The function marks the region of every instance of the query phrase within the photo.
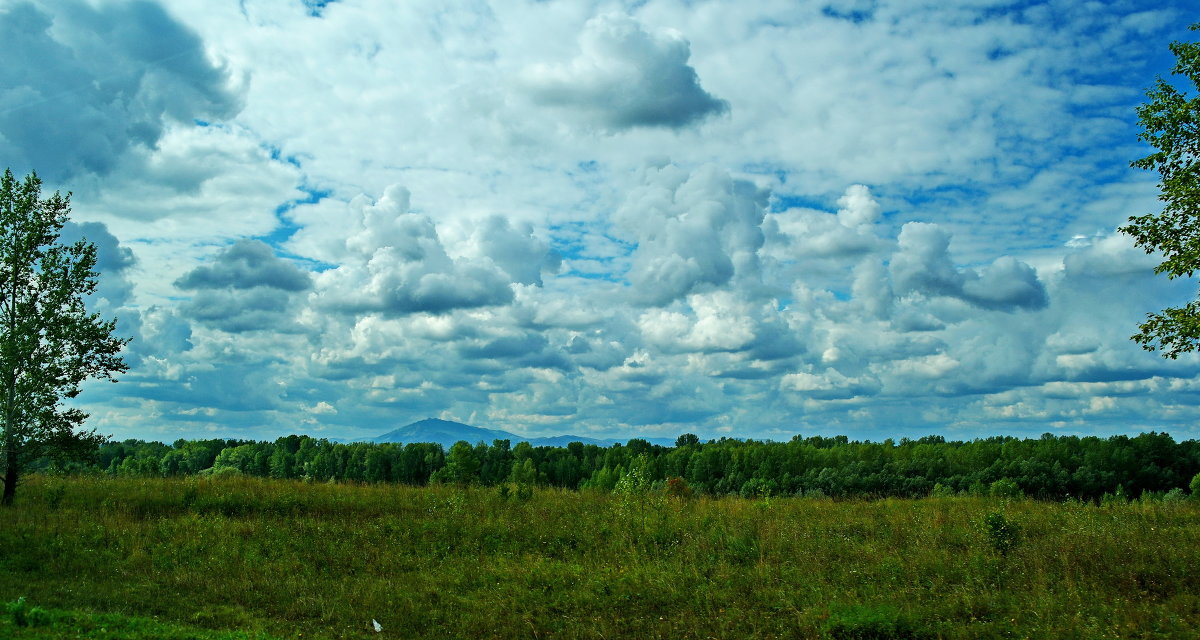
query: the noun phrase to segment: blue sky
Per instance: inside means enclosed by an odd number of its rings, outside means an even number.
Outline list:
[[[178,0],[134,2],[0,0],[0,160],[18,173],[36,169],[50,187],[74,192],[74,234],[98,243],[104,274],[93,307],[119,320],[132,370],[117,384],[94,384],[78,400],[95,428],[119,438],[273,437],[296,432],[349,438],[374,435],[430,415],[529,435],[790,437],[794,434],[845,434],[856,438],[1123,433],[1162,429],[1182,438],[1200,436],[1196,358],[1166,362],[1129,341],[1144,313],[1189,300],[1196,283],[1155,278],[1154,262],[1115,230],[1131,215],[1159,210],[1154,175],[1128,168],[1143,153],[1133,111],[1156,76],[1170,71],[1169,41],[1189,39],[1195,9],[1184,2],[833,0],[825,2],[392,2],[388,0]]]

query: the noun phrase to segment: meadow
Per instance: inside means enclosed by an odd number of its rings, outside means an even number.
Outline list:
[[[244,477],[151,478],[29,475],[15,506],[0,513],[0,636],[18,638],[194,638],[202,640],[366,638],[1194,638],[1200,625],[1200,502],[1189,498],[1055,502],[975,496],[899,499],[671,497],[659,492],[616,493],[538,489],[526,500],[493,488],[316,483]]]

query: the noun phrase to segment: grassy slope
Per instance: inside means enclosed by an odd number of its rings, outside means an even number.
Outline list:
[[[1200,626],[1200,507],[1195,502],[1097,506],[963,498],[837,502],[821,500],[674,500],[653,496],[635,499],[585,493],[540,492],[529,502],[504,501],[492,490],[322,485],[249,479],[210,480],[64,479],[33,477],[18,495],[18,506],[0,513],[0,602],[23,596],[38,606],[152,619],[190,629],[239,630],[288,638],[406,637],[667,638],[921,637],[1190,638]],[[1000,554],[982,523],[994,511],[1022,529],[1011,551]],[[57,638],[52,626],[21,629],[35,638]],[[366,629],[373,617],[385,627],[379,637]]]

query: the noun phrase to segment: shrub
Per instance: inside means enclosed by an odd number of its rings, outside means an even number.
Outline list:
[[[739,493],[743,498],[754,498],[759,497],[766,498],[777,493],[777,484],[774,480],[758,478],[751,478],[742,484]]]
[[[43,626],[49,622],[49,614],[43,609],[39,607],[30,607],[27,602],[25,597],[21,596],[16,601],[6,604],[7,613],[11,616],[14,625],[19,627],[36,626]]]
[[[1116,504],[1124,504],[1128,502],[1128,498],[1123,486],[1124,485],[1118,484],[1114,493],[1104,493],[1101,498],[1101,506],[1108,506]]]
[[[1005,477],[991,483],[988,489],[989,496],[1011,499],[1017,499],[1022,498],[1024,494],[1017,483],[1013,480]]]
[[[947,486],[940,483],[935,483],[931,492],[931,497],[951,497],[955,495],[955,492],[952,487]]]
[[[1018,524],[1009,519],[1002,513],[997,511],[987,514],[982,521],[982,528],[992,548],[1001,555],[1005,555],[1018,544],[1020,533],[1020,528]]]
[[[664,488],[667,495],[674,498],[687,499],[693,497],[693,491],[684,478],[680,477],[672,477],[667,480]]]
[[[1181,488],[1175,487],[1163,494],[1160,502],[1169,503],[1173,503],[1185,500],[1187,496]]]
[[[47,505],[50,510],[57,510],[61,504],[66,492],[66,484],[60,481],[48,485],[45,496]]]

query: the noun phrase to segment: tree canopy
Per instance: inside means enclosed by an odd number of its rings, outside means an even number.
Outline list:
[[[97,283],[95,246],[84,240],[69,245],[59,242],[59,235],[70,214],[69,198],[56,193],[43,199],[40,192],[41,182],[34,173],[19,182],[8,169],[0,179],[0,465],[4,466],[2,504],[11,505],[22,470],[32,461],[46,456],[65,457],[90,454],[104,438],[93,431],[80,429],[88,414],[64,405],[64,400],[78,396],[83,381],[95,377],[110,379],[127,368],[119,354],[127,341],[114,336],[115,320],[105,320],[86,310],[85,297],[95,291]]]
[[[1137,108],[1138,119],[1144,129],[1139,138],[1154,147],[1156,151],[1131,163],[1132,167],[1159,171],[1160,200],[1165,203],[1163,211],[1134,217],[1120,230],[1134,237],[1135,244],[1149,253],[1161,253],[1164,259],[1154,271],[1171,279],[1183,276],[1192,277],[1200,267],[1200,96],[1190,96],[1161,77],[1147,93],[1149,101]],[[1176,359],[1180,353],[1194,351],[1200,344],[1200,297],[1181,307],[1168,308],[1158,313],[1149,313],[1132,339],[1150,351],[1160,351],[1165,358]],[[1200,89],[1200,42],[1174,42],[1169,47],[1178,60],[1171,74],[1186,78],[1194,88]],[[1190,29],[1200,30],[1200,22]]]
[[[1109,438],[1043,435],[1038,438],[997,437],[970,441],[948,441],[939,436],[876,442],[852,441],[845,437],[797,436],[785,443],[723,439],[666,447],[637,440],[608,447],[574,442],[566,447],[531,446],[524,442],[511,447],[508,439],[476,444],[460,441],[446,451],[437,443],[340,443],[293,434],[268,443],[239,440],[176,441],[173,445],[135,440],[102,444],[94,463],[73,465],[76,470],[104,471],[117,475],[152,477],[206,474],[421,485],[438,482],[516,488],[516,497],[527,496],[534,486],[603,491],[650,485],[676,495],[744,496],[911,497],[964,493],[1058,499],[1102,500],[1106,493],[1138,498],[1148,494],[1181,493],[1200,472],[1200,440],[1176,441],[1166,433],[1149,433]]]

